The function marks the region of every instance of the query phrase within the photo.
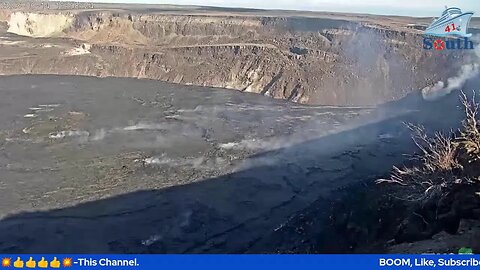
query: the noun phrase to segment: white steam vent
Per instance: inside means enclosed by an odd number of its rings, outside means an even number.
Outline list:
[[[434,86],[428,86],[422,89],[422,95],[425,100],[433,101],[450,93],[454,90],[460,90],[467,81],[480,74],[480,47],[477,45],[473,54],[472,55],[472,63],[463,65],[460,69],[456,76],[448,78],[446,84],[442,81],[437,82]],[[478,44],[480,41],[478,36],[471,38]]]
[[[18,35],[34,37],[45,37],[56,36],[60,34],[71,26],[75,18],[71,15],[63,14],[41,14],[35,13],[15,12],[10,15],[10,18],[8,24],[9,27],[8,32],[13,33]]]
[[[462,67],[457,75],[448,79],[446,84],[442,81],[437,82],[434,86],[428,86],[422,89],[422,95],[425,100],[433,101],[450,93],[454,90],[460,90],[463,85],[468,80],[478,75],[480,70],[478,64],[470,64],[462,66]]]

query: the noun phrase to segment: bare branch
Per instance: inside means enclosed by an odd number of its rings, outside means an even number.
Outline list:
[[[419,201],[427,199],[435,198],[451,189],[453,185],[459,184],[472,183],[472,179],[476,179],[480,180],[478,176],[472,177],[464,172],[466,166],[480,166],[480,132],[478,120],[479,106],[475,99],[475,92],[470,100],[462,90],[460,97],[465,115],[461,129],[456,133],[452,130],[447,134],[440,132],[436,132],[429,136],[423,126],[409,123],[404,124],[410,129],[412,135],[412,139],[419,151],[414,157],[417,162],[415,166],[399,168],[394,166],[389,179],[380,179],[375,182],[378,183],[397,184],[401,186],[411,188],[412,192],[405,196],[404,200],[413,201]]]

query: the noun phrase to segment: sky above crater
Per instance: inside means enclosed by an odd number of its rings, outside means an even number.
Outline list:
[[[272,9],[308,10],[313,11],[327,11],[346,12],[412,16],[433,16],[438,17],[446,6],[456,6],[460,8],[464,11],[474,11],[476,16],[480,16],[480,0],[388,0],[304,0],[300,1],[296,0],[203,0],[91,0],[81,0],[81,2],[93,2],[155,4],[199,5],[208,6]]]

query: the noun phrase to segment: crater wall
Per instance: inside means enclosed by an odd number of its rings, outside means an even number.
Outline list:
[[[374,105],[401,98],[407,94],[454,75],[460,66],[471,58],[470,54],[461,52],[432,52],[423,49],[421,31],[408,27],[410,18],[388,20],[384,17],[354,17],[350,18],[330,16],[264,16],[248,14],[197,14],[193,12],[182,14],[164,14],[142,11],[118,10],[33,11],[3,10],[0,14],[8,23],[8,32],[18,35],[22,42],[16,49],[31,52],[31,44],[36,44],[36,54],[26,53],[0,58],[0,74],[33,73],[85,75],[147,78],[183,84],[229,88],[309,104],[348,105]],[[57,43],[41,51],[39,43]]]

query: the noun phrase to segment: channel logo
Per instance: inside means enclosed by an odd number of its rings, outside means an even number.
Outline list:
[[[438,37],[437,38],[425,37],[423,41],[423,48],[426,50],[435,50],[439,51],[448,50],[474,50],[474,43],[469,39],[472,35],[471,33],[467,33],[469,23],[474,13],[472,12],[462,12],[461,8],[453,7],[445,7],[445,10],[439,18],[433,20],[433,21],[426,29],[424,33],[426,35]]]
[[[423,48],[427,50],[433,50],[431,49],[438,50],[472,50],[474,49],[474,45],[472,41],[468,38],[466,37],[462,39],[450,39],[444,40],[439,38],[435,39],[431,38],[424,38],[423,43]]]

